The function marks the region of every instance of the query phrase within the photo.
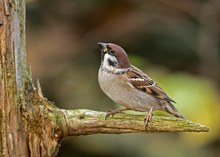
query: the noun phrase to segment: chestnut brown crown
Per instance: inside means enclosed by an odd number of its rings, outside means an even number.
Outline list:
[[[116,69],[117,68],[125,69],[131,67],[131,65],[128,57],[127,54],[123,48],[116,44],[112,43],[103,43],[99,42],[98,44],[101,48],[102,56],[104,57],[105,54],[108,54],[117,58],[118,62]]]

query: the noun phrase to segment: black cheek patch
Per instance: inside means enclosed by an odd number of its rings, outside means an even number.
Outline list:
[[[108,60],[108,64],[111,66],[115,67],[117,64],[118,63],[111,61],[109,58]]]

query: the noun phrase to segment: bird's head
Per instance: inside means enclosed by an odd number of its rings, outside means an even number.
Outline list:
[[[101,57],[102,65],[106,67],[107,68],[111,68],[126,69],[130,67],[131,67],[131,65],[128,57],[127,54],[124,49],[117,45],[112,43],[105,43],[99,42],[98,44],[101,48]]]

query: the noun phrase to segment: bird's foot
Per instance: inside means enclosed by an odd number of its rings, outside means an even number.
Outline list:
[[[130,110],[127,108],[121,108],[123,109],[113,110],[109,110],[106,115],[105,117],[105,121],[109,116],[112,116],[118,113],[120,113],[126,110]]]
[[[145,125],[145,129],[147,129],[148,125],[148,123],[151,121],[153,114],[152,115],[153,108],[152,106],[147,115],[147,117],[146,115],[144,119]]]

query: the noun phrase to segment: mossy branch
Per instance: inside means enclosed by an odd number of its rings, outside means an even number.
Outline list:
[[[103,133],[108,134],[136,133],[149,133],[172,132],[209,132],[209,127],[202,125],[186,120],[174,117],[153,116],[152,120],[149,125],[145,130],[144,117],[145,116],[139,115],[127,114],[123,113],[117,114],[112,117],[109,117],[105,120],[106,113],[83,109],[79,109],[77,110],[61,110],[64,116],[66,121],[65,136],[69,136],[86,135]],[[64,126],[62,123],[62,127]]]
[[[42,154],[48,154],[45,156],[55,156],[59,149],[59,143],[67,137],[83,135],[102,134],[111,134],[134,133],[149,133],[172,132],[209,132],[209,127],[202,125],[186,120],[178,118],[172,117],[153,116],[146,130],[145,128],[144,117],[143,115],[139,115],[120,113],[106,119],[106,112],[101,112],[84,109],[67,110],[56,107],[54,103],[48,100],[43,96],[39,81],[38,80],[36,89],[31,82],[29,82],[28,91],[26,97],[28,97],[27,102],[22,107],[22,119],[27,135],[29,143],[28,148],[32,154],[29,156],[36,154],[36,152],[41,155]]]

